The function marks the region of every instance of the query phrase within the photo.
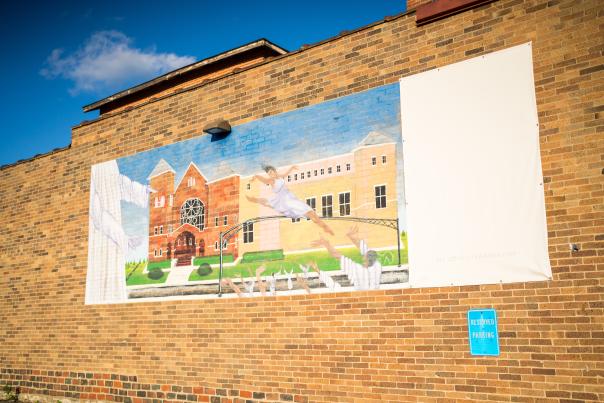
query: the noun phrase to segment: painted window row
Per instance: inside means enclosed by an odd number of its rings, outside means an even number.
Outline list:
[[[309,179],[314,176],[314,177],[321,176],[325,175],[326,171],[328,175],[333,174],[333,168],[334,167],[330,166],[326,168],[328,169],[322,168],[315,169],[313,170],[309,170],[291,175],[287,175],[287,181],[289,182],[307,179]],[[339,164],[335,166],[335,172],[338,173],[342,172],[343,169],[342,165]],[[344,166],[346,171],[351,171],[351,164],[347,162]]]

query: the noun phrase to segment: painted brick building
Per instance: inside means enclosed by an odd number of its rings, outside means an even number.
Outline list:
[[[209,181],[192,161],[179,182],[175,184],[175,172],[166,161],[162,159],[148,177],[152,191],[149,201],[149,261],[160,261],[168,259],[176,259],[178,265],[190,265],[194,256],[216,255],[214,245],[220,233],[227,225],[237,223],[239,214],[239,201],[240,177],[236,174],[213,181]],[[236,243],[228,243],[223,251],[238,257]]]
[[[162,400],[220,402],[267,401],[325,402],[343,401],[434,402],[463,401],[576,402],[603,401],[604,294],[603,135],[602,121],[604,10],[600,0],[498,0],[418,25],[421,7],[288,53],[270,46],[236,64],[214,69],[211,76],[197,75],[194,82],[180,81],[175,91],[170,91],[169,77],[154,84],[160,87],[101,101],[88,108],[102,110],[99,118],[74,126],[71,146],[0,169],[0,381],[34,400],[149,402]],[[532,45],[552,279],[540,282],[362,292],[248,300],[176,301],[84,306],[90,165],[198,136],[201,122],[222,117],[235,125],[394,82],[403,77],[530,41]],[[466,310],[479,306],[498,309],[502,356],[477,358],[468,354]]]

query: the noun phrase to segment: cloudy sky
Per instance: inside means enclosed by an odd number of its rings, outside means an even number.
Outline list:
[[[179,67],[263,37],[292,51],[304,44],[312,43],[404,11],[405,0],[367,0],[294,1],[272,0],[216,2],[212,1],[149,2],[121,1],[87,2],[82,0],[47,2],[0,2],[0,13],[4,22],[0,25],[2,61],[0,65],[0,81],[4,91],[0,116],[0,134],[3,144],[0,148],[0,165],[7,164],[70,144],[71,126],[97,116],[96,112],[83,114],[82,106]]]

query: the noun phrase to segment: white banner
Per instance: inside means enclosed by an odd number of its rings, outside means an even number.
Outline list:
[[[400,81],[402,127],[407,208],[410,275],[410,286],[417,287],[519,282],[524,281],[547,280],[551,275],[547,244],[547,235],[539,143],[539,131],[534,88],[531,43],[511,48],[405,78]]]

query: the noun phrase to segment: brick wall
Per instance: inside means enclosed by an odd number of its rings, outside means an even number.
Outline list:
[[[432,0],[407,0],[406,2],[407,10],[413,10],[417,8],[419,6],[426,3],[428,3]]]
[[[600,1],[551,0],[545,1],[502,0],[417,28],[413,12],[371,26],[178,93],[74,128],[71,148],[0,170],[0,384],[8,383],[41,400],[101,400],[148,402],[154,400],[232,402],[241,401],[455,401],[603,401],[604,363],[603,267],[604,213],[603,168],[604,141],[602,121],[604,10]],[[197,136],[206,121],[223,116],[234,125],[393,82],[398,78],[532,40],[553,281],[548,282],[363,292],[233,300],[181,301],[84,306],[87,254],[90,165]],[[469,356],[465,312],[478,306],[498,309],[502,355],[494,358]],[[569,243],[579,244],[579,252],[570,252]]]

